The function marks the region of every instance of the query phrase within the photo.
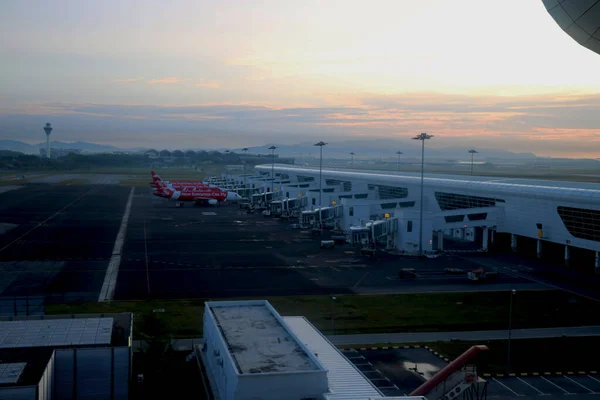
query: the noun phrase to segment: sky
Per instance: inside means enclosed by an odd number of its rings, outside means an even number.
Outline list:
[[[87,141],[124,147],[183,148],[245,147],[270,143],[290,144],[313,140],[338,141],[349,139],[394,138],[407,141],[419,131],[436,135],[427,146],[500,148],[516,152],[532,152],[541,156],[599,158],[600,146],[600,56],[579,45],[559,28],[540,0],[320,0],[180,0],[164,1],[146,0],[3,0],[0,22],[0,138],[36,143],[45,140],[41,125],[50,121],[54,127],[53,140]]]

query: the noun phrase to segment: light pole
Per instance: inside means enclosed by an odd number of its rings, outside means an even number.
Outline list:
[[[327,145],[327,143],[321,141],[313,145],[315,146],[319,146],[320,148],[320,159],[319,180],[319,213],[320,219],[319,217],[320,223],[322,228],[322,196],[322,170],[323,150],[323,146]]]
[[[507,373],[510,373],[511,351],[511,344],[512,322],[512,316],[513,302],[513,298],[516,293],[516,290],[512,289],[510,293],[509,314],[509,326],[508,330],[507,361]]]
[[[403,153],[404,152],[398,151],[395,153],[398,155],[397,168],[399,172],[400,170],[400,158]]]
[[[247,181],[246,173],[246,159],[245,159],[241,161],[243,162],[244,183],[244,188],[245,190]],[[246,157],[248,149],[249,148],[243,148],[242,150],[244,153],[245,157]]]
[[[273,145],[274,146],[269,147],[269,151],[270,149],[272,152],[272,166],[271,181],[272,179],[271,188],[271,192],[272,194],[274,190],[274,151],[277,147]],[[272,199],[273,198],[273,194],[272,195]]]
[[[421,133],[411,139],[415,140],[419,140],[422,142],[421,173],[421,177],[420,200],[420,211],[419,234],[419,250],[420,254],[423,254],[422,238],[423,222],[423,198],[424,176],[424,146],[425,140],[431,139],[434,135],[429,135],[426,133]]]
[[[353,159],[355,154],[356,153],[353,152],[349,153],[351,156],[351,165],[353,168]]]
[[[471,149],[467,152],[471,154],[471,177],[473,174],[474,156],[474,154],[479,153],[476,151],[477,150]]]
[[[332,327],[333,335],[335,335],[335,323],[334,319],[335,315],[334,311],[335,311],[334,305],[335,303],[336,297],[332,296],[331,298],[332,302],[331,304],[332,306],[331,313]]]

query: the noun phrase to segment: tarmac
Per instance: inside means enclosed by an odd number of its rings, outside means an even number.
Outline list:
[[[251,297],[290,295],[398,293],[409,292],[543,289],[544,286],[507,274],[502,275],[494,284],[474,285],[463,275],[444,274],[444,267],[461,267],[466,271],[479,268],[479,264],[454,255],[436,259],[418,260],[383,254],[374,258],[364,257],[356,249],[346,245],[330,249],[320,249],[320,240],[328,238],[311,236],[310,232],[293,228],[291,223],[257,214],[248,214],[233,203],[215,207],[196,207],[190,204],[178,209],[174,203],[151,195],[149,189],[138,188],[135,193],[116,286],[115,300],[132,300],[154,298],[185,299],[190,298]],[[415,279],[398,279],[399,268],[419,268],[419,277]]]
[[[0,294],[3,298],[17,296],[43,296],[61,301],[94,301],[97,297],[120,223],[128,191],[128,187],[87,185],[77,186],[29,185],[0,194],[0,224],[12,227],[0,236]]]
[[[106,299],[125,300],[248,297],[331,294],[364,294],[501,290],[540,290],[548,287],[510,273],[502,273],[496,282],[474,285],[465,276],[444,273],[445,268],[459,268],[467,271],[482,267],[477,258],[454,254],[425,260],[382,254],[372,258],[361,256],[358,250],[347,245],[329,249],[320,249],[320,240],[328,238],[311,236],[310,232],[293,228],[291,223],[256,214],[248,214],[234,203],[218,207],[194,207],[191,203],[176,209],[175,203],[151,195],[150,188],[136,187],[133,192],[130,212],[126,221],[123,217],[132,187],[107,184],[111,179],[99,175],[98,185],[23,184],[0,194],[0,272],[0,297],[23,296],[44,296],[58,302],[77,301],[97,301],[109,274],[117,278],[108,280],[113,292]],[[413,268],[419,273],[415,279],[398,278],[400,268]],[[122,228],[121,246],[116,246],[117,236]]]

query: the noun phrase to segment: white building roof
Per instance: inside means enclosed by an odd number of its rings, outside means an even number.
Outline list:
[[[452,176],[448,178],[444,175],[427,175],[424,179],[424,186],[433,188],[440,191],[451,190],[476,191],[480,190],[490,194],[505,195],[514,195],[528,197],[542,198],[560,201],[566,198],[585,203],[600,204],[600,191],[597,184],[574,182],[552,181],[481,177],[468,177]],[[368,171],[323,169],[322,173],[324,177],[351,180],[361,180],[376,184],[387,184],[391,185],[406,184],[420,185],[420,175],[407,173],[397,174],[386,171]],[[274,168],[277,172],[318,175],[320,170],[313,168],[276,164]],[[258,165],[257,170],[271,171],[271,165]]]
[[[97,318],[52,319],[0,321],[0,348],[40,347],[82,345],[110,345],[111,341],[113,321],[113,317]]]
[[[290,328],[318,358],[321,362],[328,370],[328,381],[330,392],[323,395],[326,400],[366,400],[374,398],[380,398],[384,396],[353,364],[340,353],[336,347],[332,344],[307,320],[303,317],[282,317]]]
[[[292,334],[265,303],[247,302],[216,302],[209,305],[218,326],[240,373],[246,374],[269,373],[285,373],[307,371],[319,371],[323,369],[314,362],[308,352],[304,350]]]

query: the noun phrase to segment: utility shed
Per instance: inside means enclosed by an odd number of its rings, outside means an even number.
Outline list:
[[[0,399],[86,399],[103,400],[128,399],[128,394],[131,365],[131,356],[132,314],[127,313],[119,314],[91,315],[40,316],[0,318]]]
[[[320,361],[289,328],[282,318],[266,300],[254,301],[207,302],[205,306],[204,321],[204,335],[205,343],[202,350],[202,357],[208,373],[215,398],[225,400],[263,399],[283,400],[316,399],[328,391],[327,370]]]

